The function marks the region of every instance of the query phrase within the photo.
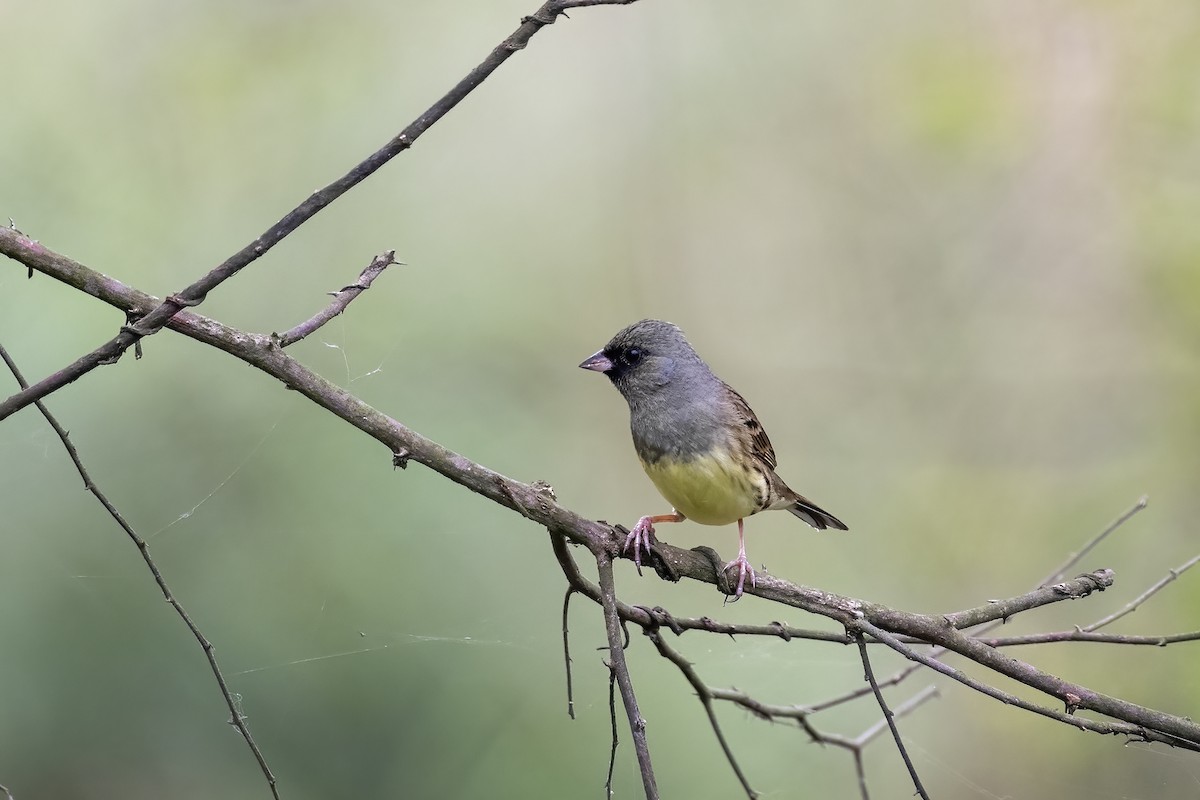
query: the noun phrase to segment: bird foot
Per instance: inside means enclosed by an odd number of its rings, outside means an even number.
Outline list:
[[[651,555],[651,537],[654,533],[654,527],[650,516],[642,516],[627,536],[622,552],[628,552],[632,544],[634,555],[634,560],[640,574],[641,561],[641,553],[644,549],[647,556]]]
[[[749,575],[751,585],[756,587],[756,574],[743,551],[737,558],[729,562],[724,566],[724,570],[729,571],[732,567],[737,567],[738,573],[738,579],[734,595],[735,600],[742,596],[747,575]]]

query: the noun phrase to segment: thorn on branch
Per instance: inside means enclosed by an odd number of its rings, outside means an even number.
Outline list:
[[[134,344],[134,348],[135,360],[141,360],[143,355],[142,344],[142,334],[133,327],[141,317],[133,312],[126,312],[126,323],[121,330],[124,331],[127,329],[138,337]],[[119,359],[119,353],[113,361]]]
[[[535,22],[542,26],[554,24],[557,15],[552,13],[548,12],[543,8],[533,14],[522,17],[519,24],[525,25],[531,22]]]
[[[536,479],[530,484],[537,494],[547,497],[552,501],[557,501],[557,499],[554,488],[549,482],[540,479]]]
[[[636,605],[632,607],[641,610],[649,619],[649,623],[642,625],[644,632],[656,631],[665,626],[678,636],[683,634],[684,629],[667,610],[660,606],[650,607]]]

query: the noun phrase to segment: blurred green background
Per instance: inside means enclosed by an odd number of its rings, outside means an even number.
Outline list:
[[[604,379],[574,368],[622,325],[648,315],[674,320],[765,420],[790,483],[851,524],[849,535],[818,535],[784,514],[749,521],[750,557],[776,575],[911,610],[943,613],[1023,591],[1145,492],[1152,505],[1080,565],[1116,569],[1113,591],[1014,620],[1012,633],[1083,625],[1119,607],[1195,552],[1200,405],[1200,5],[1179,2],[753,3],[647,0],[625,8],[581,9],[544,32],[405,154],[210,297],[201,312],[254,331],[282,330],[309,316],[383,249],[405,261],[294,355],[411,427],[507,475],[551,481],[563,503],[589,516],[627,522],[666,508],[633,460],[624,404]],[[566,718],[559,617],[563,583],[543,531],[415,465],[398,473],[380,446],[230,357],[168,333],[50,399],[98,481],[146,538],[177,595],[212,641],[285,797],[602,797],[608,745],[607,683],[598,610],[580,602],[571,613],[578,720]],[[0,1],[5,97],[0,123],[0,214],[49,247],[160,296],[182,288],[402,128],[477,63],[536,2]],[[31,408],[0,425],[0,780],[19,798],[266,798],[265,783],[228,718],[201,652],[158,593],[135,550],[86,493],[49,428]],[[1200,781],[1196,755],[1078,733],[942,682],[943,696],[900,723],[925,784],[939,798],[1195,798]],[[851,648],[691,634],[677,642],[705,679],[777,703],[813,704],[860,683],[862,670]],[[630,656],[665,797],[738,797],[739,789],[685,681],[636,636]],[[119,313],[7,261],[0,268],[0,340],[35,380],[116,334]],[[1200,713],[1196,645],[1139,649],[1063,644],[1014,653],[1092,688],[1182,715]],[[849,756],[810,745],[800,731],[719,708],[733,747],[762,797],[857,798]],[[625,600],[718,619],[815,625],[816,620],[750,599],[728,608],[710,587],[642,579],[624,562],[616,578]],[[1189,575],[1114,629],[1161,634],[1200,627],[1200,575]],[[874,798],[912,796],[895,748],[879,740],[866,758]],[[734,554],[735,531],[686,524],[663,536]],[[855,735],[879,716],[869,702],[816,718],[825,729]],[[619,798],[640,796],[625,728],[614,785]],[[934,679],[921,674],[888,695],[897,704]],[[880,650],[881,676],[901,664]]]

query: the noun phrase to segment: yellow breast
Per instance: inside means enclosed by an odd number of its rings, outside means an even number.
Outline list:
[[[652,464],[642,463],[646,473],[666,500],[679,512],[691,520],[707,525],[727,525],[761,510],[758,503],[763,490],[758,485],[763,479],[758,473],[746,470],[734,463],[727,452],[717,451],[712,454],[688,460],[675,460],[663,458]]]

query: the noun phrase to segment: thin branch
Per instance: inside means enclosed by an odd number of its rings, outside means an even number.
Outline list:
[[[981,665],[1055,698],[1072,710],[1087,709],[1126,723],[1149,736],[1152,731],[1159,737],[1154,739],[1200,751],[1200,726],[1195,721],[1144,707],[1104,694],[1038,669],[1030,664],[1002,653],[933,618],[920,615],[886,611],[878,613],[869,612],[870,622],[885,629],[890,641],[895,641],[893,634],[908,634],[945,647]],[[895,642],[913,652],[912,647]]]
[[[1082,558],[1107,537],[1119,529],[1134,516],[1148,506],[1148,497],[1144,494],[1128,509],[1111,522],[1108,526],[1088,540],[1078,552],[1072,554],[1034,587],[1035,590],[1061,579],[1064,573],[1075,566]],[[921,667],[920,662],[913,662],[880,683],[885,686],[899,684]],[[820,709],[829,708],[858,698],[867,693],[867,687],[862,687],[822,703]],[[971,636],[977,638],[1003,624],[1007,619],[999,617],[969,632]],[[935,647],[928,655],[935,659],[939,659],[951,651],[943,647]],[[1001,646],[1009,639],[980,639],[994,646]],[[911,643],[918,640],[909,637],[899,637],[902,642]],[[1019,640],[1011,644],[1022,644]]]
[[[814,727],[808,719],[814,711],[809,707],[792,705],[788,706],[769,704],[759,700],[742,691],[735,689],[709,688],[708,692],[715,699],[734,703],[758,717],[765,720],[792,719],[807,733],[814,742],[831,745],[853,750],[855,745],[852,740],[839,734],[823,732]]]
[[[616,709],[616,684],[617,674],[614,666],[610,662],[609,667],[609,680],[608,703],[611,728],[610,749],[609,760],[605,784],[606,798],[611,798],[614,793],[612,787],[616,758],[619,742],[619,733]]]
[[[664,640],[658,627],[648,627],[645,632],[661,655],[676,666],[696,692],[702,704],[718,742],[748,798],[755,800],[758,796],[749,783],[722,731],[713,706],[713,692],[703,681],[690,663]]]
[[[1148,505],[1148,495],[1142,495],[1134,504],[1109,523],[1106,527],[1086,542],[1079,551],[1071,554],[1047,576],[1036,584],[1034,590],[1043,588],[1062,579],[1066,572],[1074,567],[1090,552],[1110,535],[1122,528],[1125,524]],[[982,625],[971,632],[972,636],[978,637],[985,633],[998,627],[1006,622],[1006,618],[999,618]],[[933,655],[940,657],[945,652],[936,650]]]
[[[853,739],[838,734],[821,731],[812,724],[809,718],[814,712],[811,707],[773,705],[762,702],[739,690],[713,688],[701,683],[690,664],[686,670],[675,657],[664,652],[683,672],[702,699],[707,696],[713,699],[731,702],[765,720],[790,719],[795,720],[814,742],[838,747],[852,752],[862,797],[869,798],[861,753],[887,724],[882,720]],[[937,687],[929,686],[897,708],[893,713],[898,719],[938,694]],[[737,768],[719,730],[714,723],[714,728],[731,763]],[[711,723],[715,719],[706,704]],[[654,639],[656,645],[660,645],[661,635],[658,639]],[[868,685],[867,694],[872,691]]]
[[[4,785],[0,785],[0,792],[3,792],[7,800],[14,800],[14,797],[10,790]]]
[[[202,633],[181,604],[173,595],[156,563],[151,556],[148,546],[95,483],[84,466],[77,450],[69,438],[68,432],[64,429],[40,398],[33,403],[57,435],[84,483],[85,490],[94,496],[135,545],[164,597],[182,620],[204,652],[213,675],[231,715],[230,722],[244,738],[268,783],[275,800],[279,800],[276,778],[251,733],[216,659],[213,645]],[[0,356],[22,388],[29,386],[21,372],[6,350],[0,344]]]
[[[275,338],[280,347],[287,347],[307,337],[344,311],[350,303],[371,286],[373,282],[388,266],[403,263],[395,261],[395,251],[391,250],[374,257],[372,261],[360,274],[357,281],[329,294],[334,298],[332,302],[309,319],[280,334],[275,334]]]
[[[729,701],[765,720],[794,719],[815,742],[853,750],[865,746],[878,735],[880,727],[885,724],[882,720],[853,739],[837,734],[820,731],[811,725],[808,718],[817,712],[816,706],[775,705],[762,702],[737,689],[710,688],[709,692],[714,699]],[[936,686],[929,686],[892,712],[900,718],[939,693]],[[866,694],[872,694],[869,683],[866,687]]]
[[[923,654],[900,641],[897,637],[865,620],[858,620],[856,626],[862,632],[875,637],[910,660],[916,661],[989,697],[1079,729],[1098,733],[1123,735],[1139,741],[1155,741],[1190,750],[1200,752],[1200,744],[1193,740],[1176,736],[1140,725],[1123,722],[1105,722],[1072,715],[1080,705],[1068,705],[1069,713],[1062,712],[1032,703],[1012,694],[993,687],[969,676],[965,673],[940,661],[929,655]]]
[[[888,728],[888,722],[882,719],[853,741],[852,750],[857,781],[862,800],[869,800],[869,794],[863,757],[865,746],[882,731]],[[892,713],[894,717],[899,718],[906,715],[932,697],[937,696],[939,690],[934,686],[930,686],[896,708]]]
[[[822,702],[809,706],[809,710],[814,713],[832,708],[865,696],[871,694],[873,689],[868,685],[863,685]],[[880,686],[895,686],[903,682],[907,677],[920,668],[921,663],[911,663],[888,678],[878,681]],[[908,637],[897,637],[906,644],[920,641]],[[949,652],[943,648],[940,648],[942,653]],[[936,659],[936,651],[930,655]]]
[[[990,638],[972,637],[992,647],[998,648],[1037,644],[1067,642],[1089,642],[1096,643],[1162,647],[1171,644],[1192,641],[1200,641],[1200,631],[1158,636],[1148,635],[1130,635],[1098,633],[1079,628],[1071,630]]]
[[[625,656],[621,622],[616,605],[616,594],[611,557],[604,551],[597,555],[597,563],[611,668],[614,672],[630,726],[635,750],[647,800],[656,800],[659,796],[645,731],[646,723],[639,710]]]
[[[1086,555],[1110,535],[1119,529],[1134,516],[1147,507],[1148,503],[1148,495],[1142,495],[1132,506],[1116,518],[1105,528],[1091,539],[1077,552],[1072,554],[1038,584],[1039,588],[1058,581]]]
[[[870,800],[868,787],[862,750],[854,750],[853,753],[856,776],[862,800]]]
[[[987,605],[945,615],[945,622],[957,629],[971,628],[990,621],[1006,619],[1018,613],[1067,599],[1077,599],[1085,597],[1095,591],[1103,591],[1112,585],[1115,577],[1112,570],[1104,569],[1079,576],[1072,580],[1043,587],[1019,596],[1004,600],[990,601]]]
[[[925,800],[929,800],[929,796],[923,786],[913,763],[904,745],[893,715],[886,702],[878,683],[875,678],[868,651],[863,635],[859,632],[856,639],[865,674],[865,678],[870,685],[879,706],[883,714],[883,718],[891,732],[895,743],[913,782],[917,794]]]
[[[935,685],[928,685],[919,692],[892,710],[892,717],[899,719],[904,717],[926,702],[940,695],[940,689]],[[854,739],[854,744],[860,747],[864,747],[868,744],[888,727],[885,719],[881,719]]]
[[[568,625],[570,601],[576,590],[569,585],[563,597],[562,616],[562,632],[565,668],[568,716],[574,721],[575,714],[573,694],[572,661],[570,654],[569,629]]]
[[[49,376],[0,403],[0,420],[74,381],[100,366],[115,363],[128,348],[145,337],[158,333],[179,311],[201,304],[210,292],[260,257],[318,213],[412,145],[418,138],[456,106],[516,52],[524,48],[536,33],[556,20],[566,9],[587,5],[625,5],[634,0],[548,0],[533,14],[523,18],[519,27],[492,50],[490,54],[447,93],[382,147],[331,184],[315,192],[258,237],[192,284],[163,301],[134,323],[124,325],[116,337]]]
[[[1102,619],[1083,628],[1083,632],[1091,632],[1108,625],[1126,615],[1136,610],[1141,605],[1200,561],[1200,553],[1180,566],[1170,570],[1167,576],[1157,582],[1120,610]]]

